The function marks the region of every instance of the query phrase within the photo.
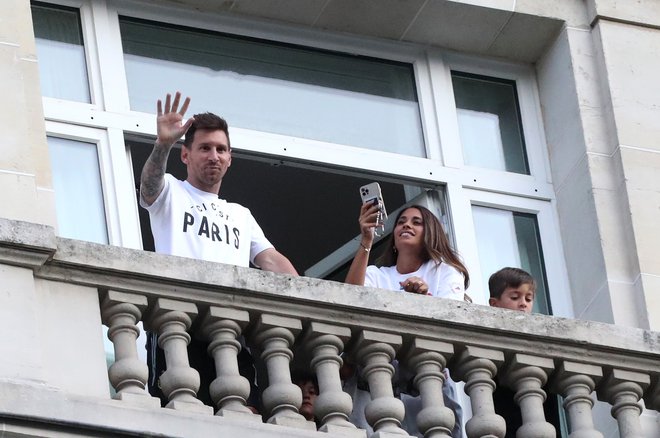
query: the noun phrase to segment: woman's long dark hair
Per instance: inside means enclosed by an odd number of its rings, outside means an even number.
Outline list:
[[[423,220],[424,232],[424,248],[422,256],[425,262],[431,260],[435,261],[437,265],[444,262],[456,268],[464,277],[464,286],[466,290],[469,285],[469,273],[457,253],[451,246],[441,224],[435,215],[425,207],[418,205],[412,205],[401,210],[395,220],[395,225],[404,211],[410,208],[415,208],[420,212]],[[398,254],[395,247],[393,232],[388,241],[384,252],[376,261],[377,266],[391,266],[396,265]]]

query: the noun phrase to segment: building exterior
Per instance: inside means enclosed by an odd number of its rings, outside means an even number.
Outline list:
[[[526,376],[537,386],[576,401],[567,411],[574,431],[592,421],[605,437],[659,435],[660,317],[660,192],[659,99],[660,5],[657,1],[563,0],[551,2],[499,0],[244,0],[226,1],[50,0],[39,2],[8,0],[0,19],[1,86],[6,100],[1,119],[5,134],[0,161],[0,282],[2,338],[0,423],[9,436],[205,436],[216,431],[264,436],[311,436],[317,432],[296,416],[285,357],[309,354],[309,366],[325,376],[327,418],[320,430],[333,434],[362,434],[345,424],[346,408],[338,376],[339,353],[344,349],[375,369],[369,385],[383,389],[382,435],[396,431],[397,404],[385,388],[388,362],[395,354],[417,372],[434,375],[417,389],[430,392],[445,364],[466,385],[477,420],[493,414],[477,402],[478,376]],[[191,112],[214,111],[230,121],[234,162],[220,195],[248,205],[278,248],[290,257],[303,279],[152,254],[148,223],[137,204],[136,181],[155,134],[155,100],[176,89],[193,98]],[[433,302],[324,281],[340,279],[357,246],[358,186],[379,180],[390,214],[411,203],[426,204],[440,216],[471,274],[473,304]],[[232,395],[214,410],[197,402],[183,346],[191,333],[215,344],[211,353],[223,382],[237,382],[231,344],[242,331],[264,354],[272,385],[280,384],[267,424],[243,410],[238,389],[222,389]],[[133,350],[139,320],[154,331],[172,330],[171,355],[176,391],[166,409],[144,392],[145,372],[141,350]],[[539,279],[538,312],[552,315],[516,316],[486,307],[488,274],[505,265],[522,266]],[[107,378],[102,326],[109,326],[117,365]],[[498,433],[475,421],[468,428],[475,437]],[[585,415],[592,389],[602,402]],[[173,156],[169,172],[179,175],[182,167]],[[649,409],[640,415],[635,405],[642,397]],[[521,407],[533,419],[535,403]],[[429,407],[439,403],[429,394]]]

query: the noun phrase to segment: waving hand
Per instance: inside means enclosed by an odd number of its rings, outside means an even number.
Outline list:
[[[186,97],[180,110],[178,110],[181,97],[181,93],[177,91],[172,102],[169,92],[166,96],[164,110],[162,102],[159,98],[157,102],[157,143],[163,145],[172,145],[183,136],[194,122],[193,118],[188,119],[186,123],[182,124],[183,119],[190,103],[190,98]]]

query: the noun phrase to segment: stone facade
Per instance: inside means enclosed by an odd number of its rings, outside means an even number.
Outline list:
[[[403,333],[411,337],[417,324],[433,327],[436,322],[451,334],[440,338],[469,357],[480,354],[466,348],[459,327],[469,327],[470,336],[483,337],[483,327],[489,328],[493,337],[478,344],[499,352],[511,331],[523,333],[514,343],[524,357],[506,350],[509,363],[546,369],[524,355],[545,357],[545,335],[550,339],[555,376],[580,375],[588,387],[602,385],[597,396],[614,405],[622,436],[639,436],[634,411],[616,408],[629,402],[620,395],[624,389],[634,398],[645,395],[648,405],[658,407],[658,334],[660,323],[660,235],[657,231],[660,212],[660,116],[658,71],[660,66],[660,7],[655,0],[564,0],[551,2],[499,0],[410,2],[366,0],[358,6],[346,1],[283,1],[279,8],[260,1],[209,2],[194,0],[171,2],[246,17],[363,36],[442,47],[468,53],[502,58],[535,66],[559,224],[558,236],[562,240],[575,315],[583,322],[532,316],[511,322],[496,311],[453,303],[434,306],[432,312],[414,298],[373,299],[364,291],[308,279],[299,280],[236,269],[212,270],[202,262],[179,278],[189,278],[191,286],[171,277],[158,284],[160,272],[176,268],[178,262],[157,256],[160,271],[153,271],[151,256],[57,239],[53,231],[57,226],[34,37],[28,0],[5,0],[0,21],[0,88],[5,98],[0,120],[4,135],[0,163],[1,247],[0,322],[3,353],[0,365],[3,428],[8,432],[52,436],[80,433],[98,436],[109,433],[160,433],[173,436],[209,436],[221,423],[216,418],[139,405],[128,409],[110,397],[100,332],[102,321],[101,302],[111,289],[139,296],[127,300],[133,314],[151,309],[159,299],[187,299],[182,290],[195,289],[193,305],[214,303],[204,285],[220,290],[247,291],[279,297],[288,318],[300,318],[300,302],[319,300],[321,309],[337,296],[345,300],[343,306],[360,309],[345,322],[355,332],[358,326],[349,324],[352,318],[365,318],[375,325],[363,329],[383,328],[383,313],[394,312]],[[283,432],[274,426],[231,418],[222,419],[223,432],[236,434],[251,430],[260,436],[310,436],[315,433],[291,428]],[[257,299],[243,310],[260,313],[267,304]],[[588,371],[582,370],[586,358],[577,345],[595,355]],[[65,425],[48,427],[32,424],[31,419]],[[568,378],[557,391],[571,392]],[[407,316],[413,307],[422,322]],[[587,321],[598,321],[617,325],[596,325]]]

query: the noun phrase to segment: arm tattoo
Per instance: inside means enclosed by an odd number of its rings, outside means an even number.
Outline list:
[[[172,145],[161,145],[157,141],[151,153],[146,161],[141,174],[141,180],[140,193],[142,198],[147,204],[151,205],[156,199],[161,192],[164,186],[164,178],[167,160]]]

